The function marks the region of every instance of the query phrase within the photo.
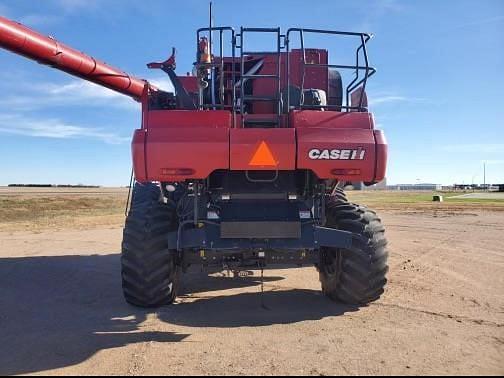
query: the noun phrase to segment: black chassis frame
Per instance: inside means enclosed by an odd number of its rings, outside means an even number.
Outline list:
[[[299,265],[320,263],[320,252],[324,247],[349,249],[354,235],[350,232],[324,227],[327,186],[326,182],[318,179],[311,171],[258,172],[242,171],[216,171],[207,180],[194,180],[183,183],[161,183],[164,203],[176,209],[179,221],[178,230],[168,234],[168,249],[178,251],[179,262],[185,270],[191,265],[216,266],[239,268],[261,268],[270,264]],[[301,219],[301,213],[311,217]]]

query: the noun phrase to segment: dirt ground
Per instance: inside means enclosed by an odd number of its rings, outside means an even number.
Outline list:
[[[0,374],[50,374],[54,375],[101,374],[139,375],[144,374],[226,374],[278,375],[385,374],[504,374],[504,212],[481,210],[440,211],[408,208],[404,210],[380,210],[390,241],[390,282],[384,299],[363,309],[334,303],[321,296],[317,273],[313,267],[267,271],[264,301],[267,309],[261,308],[259,280],[257,276],[244,279],[234,279],[195,272],[185,276],[183,294],[176,305],[153,311],[139,310],[125,304],[121,296],[119,259],[121,228],[115,217],[108,223],[98,222],[95,226],[77,227],[57,223],[57,227],[26,229],[0,228]]]

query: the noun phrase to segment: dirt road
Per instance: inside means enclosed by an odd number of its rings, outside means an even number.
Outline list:
[[[504,374],[504,212],[472,212],[462,214],[422,212],[418,213],[382,212],[390,240],[391,262],[390,284],[385,297],[378,303],[359,309],[330,302],[320,294],[318,279],[314,268],[266,271],[265,303],[269,310],[261,309],[257,278],[236,280],[193,273],[185,277],[185,293],[177,305],[156,311],[139,310],[124,304],[121,295],[119,272],[120,228],[0,233],[0,374],[43,373],[48,374],[314,374]]]

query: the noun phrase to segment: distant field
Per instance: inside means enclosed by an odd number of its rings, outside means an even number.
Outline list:
[[[351,201],[358,203],[365,204],[378,209],[397,210],[468,210],[472,209],[487,210],[504,210],[504,193],[498,193],[488,198],[484,198],[460,197],[465,193],[461,192],[419,192],[397,191],[348,191],[348,195]],[[445,198],[443,203],[433,202],[433,195],[441,195]]]
[[[0,188],[0,230],[24,230],[31,229],[35,230],[49,228],[86,228],[94,226],[115,226],[123,223],[127,194],[127,189],[117,188],[96,189],[70,188],[5,188]]]
[[[0,191],[0,230],[36,230],[52,228],[87,228],[95,226],[115,226],[122,225],[124,221],[124,214],[128,190],[124,188],[104,188],[94,189],[72,188],[8,188],[2,187]],[[434,193],[429,192],[367,191],[349,191],[348,195],[351,201],[369,206],[378,210],[417,211],[435,211],[462,212],[474,210],[504,211],[504,195],[486,199],[481,198],[459,197],[463,192],[443,193],[446,202],[436,203],[431,200]]]
[[[39,188],[35,187],[0,187],[0,198],[10,196],[34,197],[47,196],[51,197],[58,196],[119,196],[127,194],[128,188],[63,188],[43,187]]]

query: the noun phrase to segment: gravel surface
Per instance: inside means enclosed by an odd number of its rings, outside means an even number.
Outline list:
[[[268,309],[261,308],[259,278],[235,279],[192,272],[184,277],[184,292],[176,305],[155,311],[138,310],[124,303],[121,295],[119,258],[121,227],[80,230],[63,229],[39,232],[0,232],[0,374],[49,374],[53,375],[102,374],[226,374],[322,375],[337,374],[504,374],[504,214],[496,212],[446,213],[406,212],[381,212],[388,231],[391,253],[390,283],[384,299],[363,309],[333,303],[320,294],[318,276],[314,268],[267,271],[264,302]]]

